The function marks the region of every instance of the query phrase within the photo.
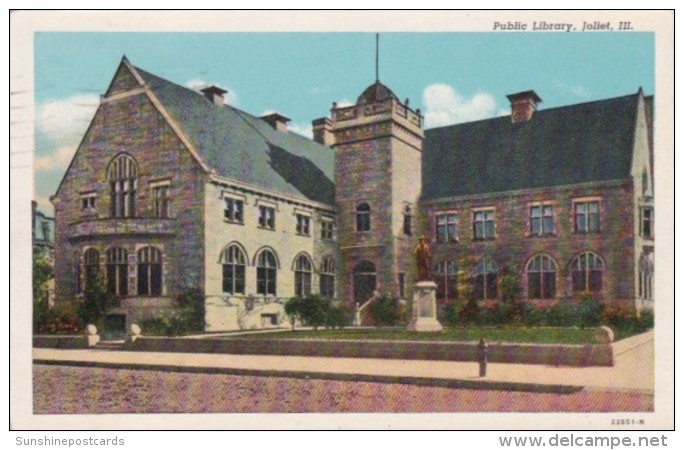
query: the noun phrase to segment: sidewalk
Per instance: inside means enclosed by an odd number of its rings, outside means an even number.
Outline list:
[[[34,364],[54,364],[135,369],[219,373],[239,375],[274,376],[332,379],[352,381],[370,381],[455,387],[471,389],[492,389],[546,392],[571,392],[582,389],[638,392],[652,395],[654,388],[654,367],[653,331],[626,340],[616,344],[616,362],[614,367],[558,367],[518,364],[489,364],[487,376],[479,379],[477,363],[465,362],[284,356],[109,351],[93,349],[81,350],[33,349]]]

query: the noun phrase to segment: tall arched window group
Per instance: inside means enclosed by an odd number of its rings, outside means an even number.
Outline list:
[[[137,190],[138,184],[138,171],[137,166],[133,158],[125,154],[121,154],[114,159],[110,164],[108,172],[108,177],[110,184],[111,216],[119,218],[130,217],[135,217],[136,213]]]
[[[152,246],[146,246],[139,249],[136,254],[135,262],[129,260],[129,253],[127,249],[116,246],[105,249],[104,273],[101,272],[100,253],[96,248],[90,247],[83,252],[83,270],[81,270],[81,263],[79,253],[75,252],[75,273],[77,292],[81,292],[100,276],[104,276],[104,280],[108,292],[116,296],[130,296],[129,281],[129,268],[133,263],[137,270],[135,283],[138,287],[133,291],[142,296],[157,296],[163,294],[163,256],[161,250]]]

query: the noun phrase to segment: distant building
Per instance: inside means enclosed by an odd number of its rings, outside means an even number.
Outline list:
[[[48,216],[39,210],[35,201],[32,201],[32,244],[34,249],[40,249],[46,251],[48,255],[52,258],[54,249],[55,235],[55,219]]]
[[[377,292],[410,298],[415,274],[412,249],[421,233],[431,240],[441,303],[454,298],[457,270],[466,271],[478,296],[484,301],[500,301],[499,275],[513,271],[519,275],[524,299],[547,303],[588,291],[607,302],[620,302],[636,309],[652,305],[653,246],[652,99],[641,92],[624,97],[537,111],[540,97],[532,91],[511,95],[512,115],[423,131],[421,114],[378,81],[370,85],[352,106],[332,108],[330,116],[313,121],[314,142],[287,130],[288,118],[278,113],[259,118],[224,103],[225,90],[211,86],[198,93],[141,70],[123,59],[55,196],[57,302],[78,299],[92,272],[104,272],[109,289],[123,301],[111,314],[123,315],[129,324],[160,313],[185,287],[199,287],[205,295],[208,331],[275,326],[285,320],[282,305],[290,297],[317,293],[346,302],[363,304]]]

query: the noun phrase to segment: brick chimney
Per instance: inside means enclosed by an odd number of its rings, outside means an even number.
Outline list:
[[[201,89],[201,91],[208,100],[214,104],[220,106],[224,106],[224,96],[228,91],[212,85],[205,88]]]
[[[529,90],[513,94],[507,96],[511,104],[511,117],[512,123],[526,122],[530,120],[537,109],[537,104],[542,102],[542,100],[533,90]]]
[[[260,118],[266,122],[277,131],[287,131],[287,124],[291,119],[287,117],[277,113],[273,113],[260,117]]]
[[[318,143],[324,145],[329,146],[334,144],[334,136],[332,132],[332,121],[326,117],[321,117],[323,118],[316,119],[312,121],[313,135],[313,140]]]

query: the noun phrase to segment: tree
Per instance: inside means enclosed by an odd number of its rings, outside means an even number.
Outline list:
[[[291,325],[293,332],[295,329],[295,323],[298,318],[301,319],[302,304],[303,300],[301,297],[293,297],[287,301],[284,307],[285,313],[289,317]]]
[[[44,250],[33,249],[33,328],[34,332],[40,332],[47,322],[49,314],[49,295],[47,283],[53,276],[53,271],[52,266],[48,260]]]
[[[369,306],[369,312],[374,323],[378,326],[391,326],[395,325],[399,322],[401,315],[398,299],[394,298],[387,294],[383,294],[381,297],[374,301]]]
[[[108,291],[104,277],[100,271],[94,271],[87,278],[84,293],[84,301],[81,305],[79,311],[79,317],[83,324],[94,324],[99,322],[104,316],[108,310],[116,306],[116,300],[113,294]]]
[[[313,327],[315,331],[321,326],[325,324],[329,308],[329,300],[319,295],[314,294],[302,300],[302,303],[300,309],[300,317],[306,324]]]

